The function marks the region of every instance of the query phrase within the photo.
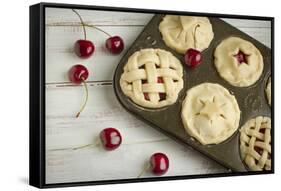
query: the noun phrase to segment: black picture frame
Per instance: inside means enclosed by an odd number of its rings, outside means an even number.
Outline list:
[[[30,108],[29,151],[29,184],[39,188],[47,188],[60,187],[75,186],[96,185],[105,184],[128,183],[137,182],[158,181],[175,180],[180,179],[203,178],[215,177],[236,176],[248,175],[269,174],[274,173],[274,83],[274,17],[253,16],[243,15],[220,14],[206,13],[185,12],[164,10],[137,9],[127,8],[108,7],[96,6],[67,4],[45,3],[41,3],[31,6],[29,11],[30,15],[30,79]],[[147,178],[137,179],[129,179],[109,180],[81,182],[46,184],[45,179],[45,97],[45,9],[50,7],[55,8],[71,8],[93,10],[116,11],[146,13],[157,13],[189,15],[196,15],[212,17],[235,18],[243,19],[262,20],[271,21],[271,58],[272,70],[271,74],[272,78],[272,104],[271,109],[272,117],[272,170],[263,172],[237,172],[201,175],[172,176],[168,177]]]

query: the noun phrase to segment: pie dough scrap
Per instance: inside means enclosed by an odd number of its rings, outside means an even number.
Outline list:
[[[269,77],[267,84],[266,89],[265,89],[268,101],[268,103],[271,107],[271,77]]]
[[[227,89],[222,86],[218,84],[212,83],[202,83],[188,90],[185,100],[183,102],[181,115],[184,127],[188,134],[193,137],[197,139],[200,143],[204,145],[211,144],[217,144],[227,139],[238,129],[240,118],[240,110],[237,102],[234,95],[231,95]]]
[[[260,77],[262,73],[264,65],[262,56],[259,50],[250,42],[240,38],[236,37],[229,37],[221,42],[217,47],[214,54],[215,59],[214,62],[216,68],[220,76],[232,85],[240,87],[246,87],[251,85],[255,83]],[[245,55],[245,61],[240,63],[236,57],[240,51]]]
[[[262,116],[258,116],[258,117],[251,119],[244,124],[240,130],[240,150],[242,159],[249,168],[249,169],[254,171],[271,170],[271,118]]]
[[[178,97],[179,92],[183,87],[183,68],[181,62],[174,56],[170,52],[160,49],[143,49],[136,52],[129,57],[128,61],[123,69],[124,71],[121,76],[120,83],[121,88],[124,94],[130,98],[133,102],[141,106],[149,108],[158,108],[166,106],[175,103]]]
[[[184,54],[187,50],[191,48],[196,49],[202,51],[207,48],[208,48],[214,36],[211,23],[207,17],[183,16],[170,15],[166,15],[161,22],[159,26],[159,29],[162,35],[164,41],[167,46],[175,50],[179,53]]]

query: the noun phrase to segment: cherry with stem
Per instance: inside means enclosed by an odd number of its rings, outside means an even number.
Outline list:
[[[137,177],[138,178],[140,178],[146,171],[151,170],[152,173],[159,176],[164,174],[168,171],[169,167],[169,160],[166,154],[158,152],[159,153],[154,153],[150,158],[149,162],[146,163],[145,167]]]
[[[108,128],[106,128],[101,131],[99,136],[100,138],[97,143],[92,143],[84,145],[77,147],[72,148],[68,148],[54,149],[48,151],[53,151],[72,150],[79,150],[91,147],[102,145],[105,150],[111,151],[116,149],[120,146],[122,142],[122,138],[121,134],[117,129],[110,127]]]
[[[196,37],[195,35],[198,27],[200,27],[199,23],[197,26],[196,24],[193,35],[194,41],[194,45],[195,49],[191,48],[187,50],[184,57],[186,65],[191,68],[194,68],[200,64],[202,60],[202,53],[198,50],[197,49],[197,42]]]
[[[86,81],[89,75],[88,69],[84,66],[79,64],[71,67],[68,73],[68,78],[69,76],[70,81],[76,84],[80,84],[82,83],[85,89],[86,95],[85,100],[81,107],[81,108],[77,114],[76,113],[76,118],[78,118],[83,110],[84,110],[88,101],[88,89]]]
[[[87,35],[86,31],[85,24],[81,16],[76,10],[72,9],[73,12],[79,17],[82,27],[83,27],[84,39],[77,40],[75,43],[74,47],[74,51],[78,57],[83,58],[88,58],[94,53],[95,47],[93,43],[91,41],[87,40]]]

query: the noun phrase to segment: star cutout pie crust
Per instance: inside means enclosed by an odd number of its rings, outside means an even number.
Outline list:
[[[183,124],[186,131],[189,135],[193,137],[197,140],[203,145],[212,144],[218,144],[224,141],[230,137],[238,128],[240,119],[240,110],[237,102],[234,96],[230,94],[228,90],[222,86],[218,84],[210,83],[203,83],[192,88],[188,90],[185,99],[182,104],[182,108],[181,115]]]
[[[234,86],[241,87],[246,87],[254,84],[260,77],[262,73],[264,65],[262,56],[259,50],[250,42],[240,38],[236,37],[229,37],[221,42],[215,49],[214,58],[214,63],[217,70],[220,76],[229,83]]]

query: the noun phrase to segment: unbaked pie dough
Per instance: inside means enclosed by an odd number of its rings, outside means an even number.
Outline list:
[[[209,144],[216,144],[220,143],[230,137],[237,129],[239,125],[240,117],[240,110],[237,102],[234,96],[230,94],[228,90],[222,86],[218,84],[210,83],[204,83],[194,87],[187,91],[186,97],[182,105],[182,110],[181,115],[184,126],[188,134],[193,137],[197,139],[200,143],[204,145]]]
[[[268,98],[268,103],[271,107],[271,77],[269,77],[266,88],[265,92],[266,90],[267,100]]]
[[[251,170],[256,171],[267,170],[271,170],[271,119],[268,117],[258,116],[258,117],[251,119],[245,123],[242,127],[240,131],[240,147],[241,155],[242,159],[249,168]]]
[[[237,37],[229,37],[221,42],[217,47],[214,54],[215,60],[214,59],[215,66],[220,76],[234,86],[243,87],[249,86],[255,83],[260,77],[262,73],[263,69],[263,58],[259,50],[251,43],[247,41]],[[240,55],[239,59],[236,57]]]
[[[169,52],[164,50],[158,49],[143,49],[132,54],[124,67],[124,71],[121,76],[120,83],[121,88],[125,95],[129,97],[132,101],[141,106],[151,108],[158,108],[169,105],[175,103],[178,97],[179,92],[183,87],[183,69],[181,64],[179,60]]]
[[[166,45],[180,53],[183,54],[190,48],[196,49],[201,51],[207,48],[212,40],[214,36],[211,23],[207,17],[184,16],[180,16],[166,15],[161,22],[159,26],[159,29],[162,35],[164,41]]]

